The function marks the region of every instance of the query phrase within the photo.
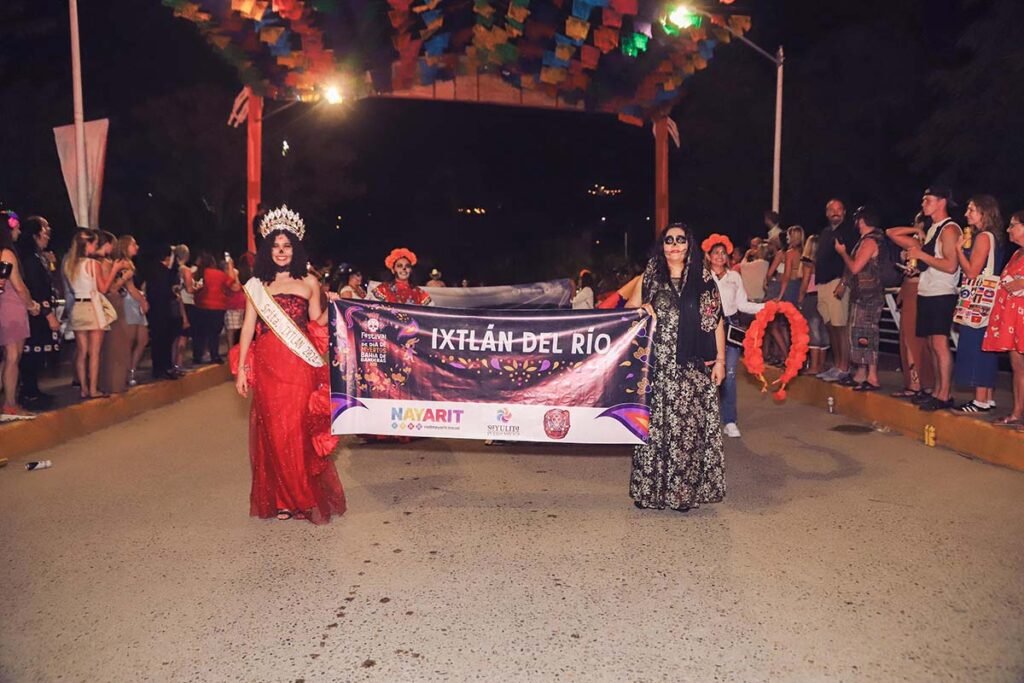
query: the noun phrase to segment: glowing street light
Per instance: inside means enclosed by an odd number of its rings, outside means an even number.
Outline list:
[[[777,72],[774,147],[772,177],[772,210],[778,212],[780,207],[782,120],[784,63],[784,53],[781,45],[774,55],[754,43],[742,33],[738,32],[726,22],[720,26],[774,64]],[[711,18],[711,14],[704,10],[684,5],[680,5],[671,9],[661,21],[666,33],[674,36],[684,29],[700,27],[705,17]],[[732,4],[732,0],[722,0],[724,4]]]
[[[323,99],[329,104],[334,105],[342,103],[344,99],[343,95],[340,89],[337,85],[328,85],[323,92]]]
[[[680,5],[671,10],[666,18],[665,23],[670,24],[677,29],[685,29],[699,27],[702,23],[703,17],[685,5]]]

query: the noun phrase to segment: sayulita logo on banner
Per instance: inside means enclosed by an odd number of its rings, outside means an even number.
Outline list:
[[[648,420],[650,317],[636,310],[586,311],[544,311],[445,309],[342,300],[330,304],[332,427],[334,434],[366,434],[587,443],[639,443],[647,440]]]

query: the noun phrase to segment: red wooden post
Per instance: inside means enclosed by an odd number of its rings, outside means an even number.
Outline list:
[[[247,131],[247,221],[247,251],[254,254],[256,250],[253,221],[257,213],[261,197],[262,144],[263,100],[261,96],[251,95],[248,104]]]
[[[668,126],[666,117],[660,117],[654,121],[655,155],[655,231],[656,235],[669,224],[669,198],[668,187],[669,183],[668,164]]]

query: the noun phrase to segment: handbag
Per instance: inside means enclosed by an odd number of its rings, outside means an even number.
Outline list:
[[[102,313],[105,320],[101,321],[103,327],[107,327],[118,319],[118,315],[116,310],[113,305],[104,294],[97,292],[95,294],[98,298]]]
[[[990,233],[981,233],[990,235],[991,246],[986,267],[982,274],[975,278],[965,279],[961,282],[958,292],[958,300],[954,314],[953,323],[976,329],[982,329],[987,327],[1000,282],[1000,277],[994,273],[994,259],[995,245]]]
[[[730,317],[726,319],[726,345],[743,348],[743,344],[747,331],[747,327],[740,324],[739,317]]]

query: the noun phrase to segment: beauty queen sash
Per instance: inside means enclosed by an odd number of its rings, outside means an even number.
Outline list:
[[[325,366],[325,361],[306,335],[293,320],[280,306],[258,278],[253,277],[244,286],[245,293],[254,306],[258,314],[283,344],[297,356],[312,367],[321,367]]]

